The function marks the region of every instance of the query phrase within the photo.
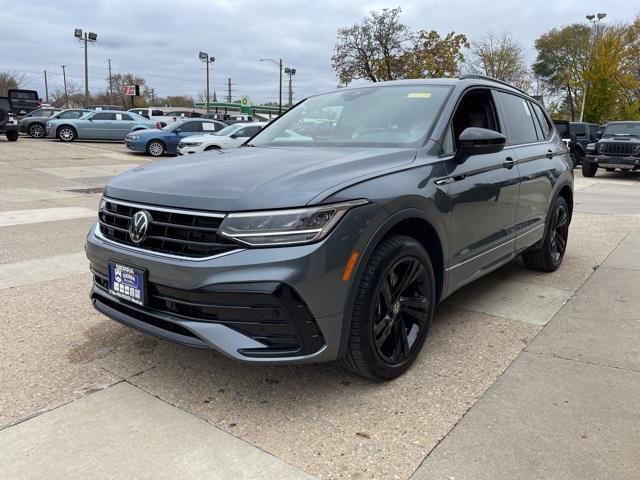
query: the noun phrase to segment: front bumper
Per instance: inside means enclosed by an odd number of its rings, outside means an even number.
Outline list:
[[[136,152],[145,152],[146,150],[146,144],[144,141],[140,140],[131,140],[126,138],[125,141],[125,146],[130,150]]]
[[[178,147],[177,150],[177,155],[185,155],[199,153],[203,152],[204,150],[202,146],[195,147],[191,146],[186,146],[184,147]]]
[[[607,155],[595,154],[588,154],[587,159],[589,162],[597,164],[600,168],[616,168],[626,170],[636,170],[640,169],[640,157],[638,156]]]
[[[330,361],[338,357],[342,333],[343,311],[348,298],[349,283],[342,281],[344,267],[366,225],[381,210],[377,205],[369,204],[352,209],[329,236],[319,243],[299,246],[246,249],[203,260],[170,258],[147,252],[135,251],[105,239],[94,226],[87,238],[86,250],[94,277],[91,296],[94,307],[107,316],[145,332],[176,342],[196,347],[212,348],[235,360],[260,363],[300,363]],[[144,308],[129,304],[111,296],[105,288],[108,260],[146,269],[148,298]]]

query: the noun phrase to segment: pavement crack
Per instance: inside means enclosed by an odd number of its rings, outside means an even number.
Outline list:
[[[606,364],[592,361],[566,357],[560,355],[549,353],[544,353],[532,351],[525,348],[524,352],[541,357],[552,358],[578,363],[586,364],[590,365],[597,366],[619,370],[628,371],[636,373],[640,373],[639,369],[630,368],[613,365]]]

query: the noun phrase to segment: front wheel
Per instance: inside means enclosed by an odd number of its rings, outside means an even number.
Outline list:
[[[585,160],[582,164],[582,173],[584,177],[594,177],[596,174],[598,167],[597,163],[593,163]]]
[[[353,372],[366,378],[381,380],[390,380],[403,374],[415,360],[425,341],[432,318],[435,301],[435,284],[433,268],[428,254],[419,242],[407,236],[393,236],[379,244],[365,268],[356,289],[347,350],[340,363]]]
[[[57,133],[57,136],[60,141],[66,142],[70,142],[74,141],[76,137],[76,133],[74,129],[70,127],[65,127],[60,128]]]
[[[16,130],[6,131],[6,137],[9,142],[17,141],[19,137],[19,132]]]
[[[546,233],[541,245],[535,250],[527,251],[522,254],[522,258],[524,263],[528,268],[539,271],[548,272],[552,272],[558,269],[563,260],[567,246],[570,217],[569,209],[566,200],[562,197],[558,197],[548,215]]]
[[[165,147],[163,143],[159,141],[155,140],[148,143],[147,148],[147,153],[152,156],[155,157],[159,157],[163,155],[165,151]]]

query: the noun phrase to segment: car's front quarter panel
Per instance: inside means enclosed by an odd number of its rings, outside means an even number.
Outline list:
[[[309,357],[260,360],[274,362],[282,361],[296,362],[333,360],[337,357],[342,331],[342,316],[349,289],[349,283],[342,280],[344,269],[351,254],[371,222],[380,223],[387,215],[383,208],[374,202],[351,209],[325,239],[317,243],[295,246],[263,248],[250,248],[207,260],[190,260],[170,258],[135,251],[105,239],[93,228],[87,237],[86,252],[93,270],[103,275],[107,274],[107,261],[113,261],[145,269],[148,273],[148,282],[159,285],[193,291],[233,284],[254,284],[270,282],[278,282],[292,287],[301,297],[311,313],[323,335],[326,346],[322,350]],[[225,334],[221,337],[208,339],[210,346],[238,360],[258,360],[247,358],[237,352],[225,350]],[[204,328],[208,322],[191,322],[187,328]],[[176,317],[171,320],[178,322],[183,321]],[[224,333],[218,330],[216,336]]]

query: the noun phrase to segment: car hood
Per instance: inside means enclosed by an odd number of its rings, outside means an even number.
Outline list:
[[[163,206],[214,211],[231,211],[258,210],[304,206],[317,196],[322,201],[322,193],[338,186],[351,184],[412,162],[415,158],[416,149],[372,148],[347,148],[293,147],[285,148],[244,147],[237,149],[216,151],[164,161],[135,168],[117,176],[108,183],[104,191],[105,197]]]
[[[199,135],[195,135],[187,137],[183,137],[180,141],[184,143],[185,142],[206,142],[211,140],[214,139],[218,140],[222,139],[226,139],[229,137],[225,136],[221,136],[215,135],[212,132],[211,134]]]

